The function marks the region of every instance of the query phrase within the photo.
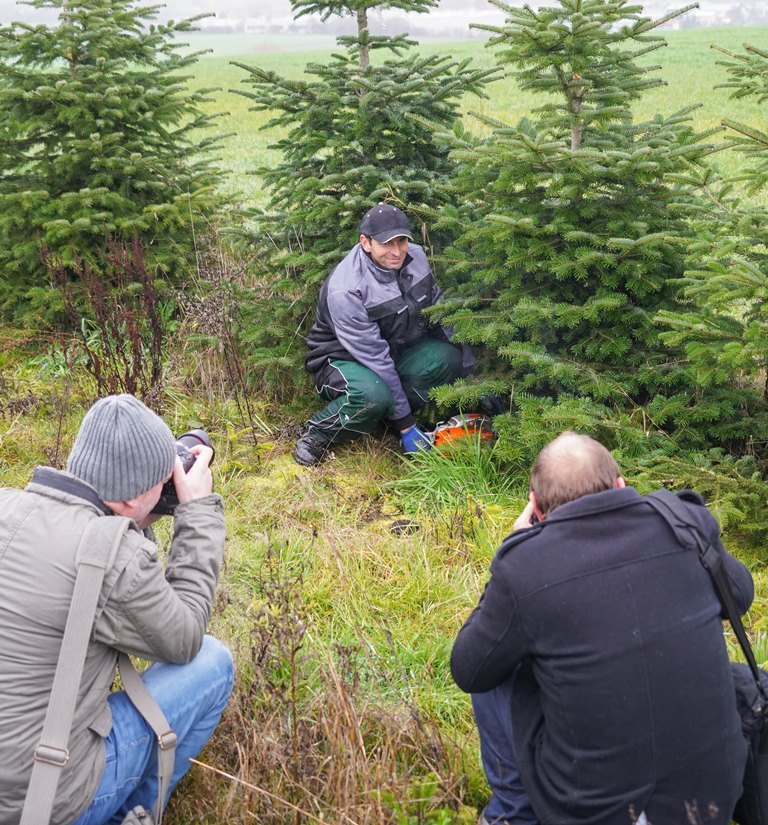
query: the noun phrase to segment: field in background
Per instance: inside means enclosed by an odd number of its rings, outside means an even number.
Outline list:
[[[326,61],[330,53],[337,49],[334,38],[317,36],[293,37],[200,34],[188,38],[192,49],[213,49],[213,53],[202,56],[196,65],[191,83],[196,87],[220,87],[208,107],[208,111],[224,113],[217,125],[220,134],[236,133],[227,139],[221,150],[222,165],[230,174],[227,190],[241,193],[241,200],[246,206],[263,204],[263,194],[253,172],[258,166],[274,164],[278,155],[268,147],[276,139],[276,133],[260,129],[269,119],[267,113],[249,111],[249,100],[233,93],[233,89],[247,89],[246,72],[230,63],[236,61],[296,79],[302,77],[307,63]],[[754,100],[731,100],[726,89],[716,88],[727,79],[725,69],[717,63],[726,57],[712,48],[712,44],[740,52],[744,43],[762,44],[768,37],[768,26],[754,26],[669,31],[664,33],[669,45],[649,56],[647,62],[661,67],[659,75],[667,85],[647,92],[636,108],[637,119],[651,118],[656,114],[669,115],[692,104],[702,104],[692,115],[692,122],[699,129],[717,126],[723,117],[755,124],[764,123],[765,119]],[[486,134],[485,127],[471,116],[475,112],[514,124],[540,104],[542,99],[520,91],[512,79],[506,78],[488,86],[488,100],[470,96],[464,101],[463,112],[468,128],[479,134]],[[457,59],[470,58],[481,67],[495,65],[494,52],[482,39],[444,42],[422,42],[419,47],[422,52],[444,54]],[[713,162],[726,174],[743,169],[744,160],[733,152],[717,155]]]

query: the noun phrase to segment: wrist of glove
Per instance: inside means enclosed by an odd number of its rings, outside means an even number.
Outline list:
[[[401,433],[401,439],[403,448],[406,453],[414,453],[420,450],[428,450],[432,448],[432,443],[430,439],[416,424]]]

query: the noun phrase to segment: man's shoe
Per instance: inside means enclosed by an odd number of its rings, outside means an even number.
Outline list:
[[[303,466],[313,466],[321,462],[330,446],[330,442],[325,439],[317,437],[310,432],[307,432],[298,439],[293,452],[293,456],[296,462]]]

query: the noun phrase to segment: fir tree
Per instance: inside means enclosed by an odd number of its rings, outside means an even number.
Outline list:
[[[492,33],[491,42],[522,88],[541,94],[541,106],[516,126],[485,120],[492,131],[487,140],[465,138],[452,157],[460,164],[455,183],[455,205],[445,208],[442,225],[463,229],[457,243],[446,253],[452,279],[449,299],[436,311],[455,327],[459,339],[490,347],[506,361],[505,372],[518,393],[538,395],[554,420],[561,409],[560,429],[574,422],[584,430],[586,420],[609,428],[619,409],[627,410],[648,432],[675,429],[680,437],[698,438],[698,426],[723,414],[720,405],[696,394],[690,374],[680,365],[680,352],[664,348],[653,320],[658,310],[675,308],[675,280],[682,274],[690,233],[686,218],[693,204],[686,188],[669,180],[713,148],[690,130],[688,110],[635,123],[630,107],[646,90],[663,83],[642,57],[666,45],[657,28],[687,8],[656,21],[643,16],[641,7],[622,0],[559,0],[544,9],[518,8],[495,2],[506,14],[505,26],[485,27]]]
[[[253,364],[267,373],[299,376],[303,334],[311,320],[319,284],[358,238],[358,222],[368,207],[381,200],[390,200],[408,211],[427,247],[431,242],[426,223],[417,220],[451,197],[445,188],[451,169],[447,147],[435,141],[434,125],[451,128],[457,121],[458,103],[466,93],[482,94],[484,83],[495,74],[443,56],[422,56],[412,51],[416,43],[404,36],[372,36],[368,29],[368,11],[390,7],[421,12],[436,4],[434,0],[295,0],[292,5],[298,15],[315,11],[325,16],[348,14],[357,18],[357,35],[337,38],[342,50],[327,63],[306,66],[307,80],[292,81],[273,73],[239,64],[248,74],[249,91],[240,91],[254,101],[253,109],[277,112],[267,126],[285,128],[288,133],[273,146],[282,152],[282,159],[272,168],[257,170],[271,196],[264,213],[256,215],[257,227],[251,239],[264,268],[264,292],[270,307],[268,320],[261,311],[244,336],[253,354]],[[381,60],[370,59],[374,52],[389,54]]]
[[[709,197],[697,215],[695,226],[699,236],[682,283],[682,293],[690,308],[689,313],[659,312],[659,321],[670,330],[661,336],[673,347],[683,347],[695,373],[698,384],[711,390],[728,386],[727,394],[740,411],[739,434],[756,452],[764,457],[768,430],[767,410],[768,400],[768,224],[764,207],[756,197],[768,186],[768,132],[730,119],[724,119],[731,148],[746,154],[752,161],[748,170],[731,181],[723,181],[707,174],[696,182]],[[730,76],[724,88],[731,88],[733,98],[755,97],[761,104],[768,100],[768,51],[747,45],[742,55],[716,47],[730,59],[722,62]]]
[[[0,312],[7,316],[36,309],[49,316],[61,305],[50,289],[43,258],[54,261],[58,270],[73,271],[76,261],[98,268],[109,237],[141,241],[152,268],[162,275],[177,276],[194,262],[193,237],[217,203],[211,188],[217,179],[206,155],[214,140],[197,138],[198,130],[212,120],[199,109],[211,90],[188,91],[182,71],[196,61],[196,55],[180,56],[176,35],[193,29],[193,19],[161,26],[153,22],[159,6],[135,6],[131,0],[33,0],[34,7],[59,10],[57,26],[15,23],[0,28],[0,266]]]

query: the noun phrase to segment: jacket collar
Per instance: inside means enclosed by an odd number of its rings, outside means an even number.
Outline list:
[[[584,496],[558,507],[541,522],[537,522],[530,527],[515,531],[505,538],[499,550],[501,554],[520,542],[540,533],[546,526],[599,513],[631,506],[643,501],[643,497],[633,487],[627,486]]]
[[[50,488],[66,494],[82,499],[106,515],[113,515],[112,511],[101,499],[95,489],[85,482],[70,474],[50,467],[37,467],[34,472],[28,489],[33,486]]]
[[[622,488],[617,488],[583,496],[575,500],[559,506],[546,518],[544,522],[552,522],[578,518],[596,513],[618,509],[638,503],[642,498],[635,488],[629,486]]]

